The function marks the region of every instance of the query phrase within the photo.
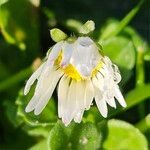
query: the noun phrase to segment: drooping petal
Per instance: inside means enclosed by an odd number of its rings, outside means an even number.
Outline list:
[[[92,103],[94,96],[94,88],[92,83],[91,80],[87,80],[85,83],[85,98],[86,102],[85,107],[87,110],[91,107],[90,106]]]
[[[62,50],[63,53],[62,56],[61,66],[64,67],[68,65],[74,49],[74,43],[67,43],[66,41]]]
[[[95,98],[96,104],[102,116],[105,118],[107,117],[108,111],[106,102],[106,98],[104,94],[95,86],[94,85]]]
[[[59,83],[58,90],[58,114],[59,118],[61,118],[63,113],[65,112],[65,107],[67,99],[68,94],[69,84],[70,78],[69,78],[64,75],[61,79]]]
[[[24,91],[24,95],[27,95],[32,85],[35,81],[37,79],[38,79],[44,67],[45,63],[43,63],[31,76],[28,80],[25,86]]]
[[[123,96],[122,95],[122,94],[118,86],[119,85],[116,85],[114,90],[115,92],[115,96],[118,101],[122,107],[126,107],[126,103]]]
[[[101,98],[100,96],[96,95],[95,98],[96,103],[99,110],[101,114],[104,118],[106,118],[108,113],[107,106],[105,99],[106,98]]]
[[[83,109],[82,111],[80,111],[75,115],[74,120],[76,123],[80,123],[81,122],[84,111]]]
[[[42,73],[41,74],[41,75],[38,80],[35,90],[34,94],[32,98],[28,104],[25,110],[26,112],[30,112],[34,110],[36,105],[38,104],[40,98],[43,94],[48,88],[51,83],[52,79],[53,79],[53,75],[55,75],[55,71],[57,70],[53,69],[45,70],[47,68],[44,68]]]
[[[114,97],[110,98],[111,99],[107,98],[106,97],[106,101],[108,104],[109,105],[114,108],[116,108],[116,105]]]
[[[114,64],[113,63],[114,69],[113,67],[114,71],[114,81],[118,84],[121,80],[121,75],[120,75],[118,67]]]
[[[103,82],[105,81],[100,80],[96,77],[94,77],[93,76],[92,81],[95,87],[97,87],[101,92],[103,89],[103,85],[104,87]]]
[[[51,81],[50,84],[48,88],[43,94],[40,98],[38,103],[35,108],[34,113],[35,115],[39,115],[45,107],[47,104],[52,95],[53,92],[56,86],[58,81],[63,74],[63,73],[58,70],[57,70],[53,76],[53,77],[52,81],[50,78]]]
[[[59,41],[61,42],[56,43],[53,47],[50,53],[47,61],[47,64],[50,68],[54,63],[54,62],[57,58],[59,54],[59,53],[62,49],[63,41]]]
[[[75,114],[75,111],[77,107],[77,102],[76,91],[77,93],[76,85],[76,81],[72,80],[69,88],[67,100],[65,105],[64,112],[62,115],[62,120],[66,126],[70,123],[73,118]]]

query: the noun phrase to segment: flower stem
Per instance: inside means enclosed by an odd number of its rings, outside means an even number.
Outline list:
[[[136,127],[141,131],[144,133],[148,130],[150,129],[150,114],[148,114],[145,118],[136,124]]]
[[[18,73],[7,79],[1,82],[0,83],[0,92],[1,92],[11,87],[12,86],[13,86],[18,83],[24,80],[31,74],[33,70],[31,66],[22,70]]]
[[[139,45],[141,46],[136,47],[137,51],[137,55],[136,68],[136,87],[138,87],[144,85],[145,79],[144,64],[144,58],[143,60],[144,56],[144,46],[142,45],[143,46]],[[145,107],[144,103],[142,103],[138,106],[139,114],[140,118],[143,118],[145,115]]]

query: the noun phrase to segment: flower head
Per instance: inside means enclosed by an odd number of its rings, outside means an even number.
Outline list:
[[[37,83],[34,94],[32,98],[28,104],[25,110],[26,112],[30,112],[34,110],[35,115],[40,114],[47,104],[52,95],[55,88],[58,82],[58,116],[61,118],[65,125],[67,125],[74,119],[75,122],[81,122],[84,111],[89,109],[92,103],[93,99],[95,99],[96,104],[100,112],[103,117],[107,117],[108,111],[107,104],[112,107],[116,108],[115,98],[124,108],[126,105],[125,101],[120,91],[118,84],[121,80],[121,76],[119,72],[118,67],[114,64],[111,61],[108,57],[101,54],[99,46],[88,36],[84,35],[77,38],[72,37],[67,39],[62,39],[54,45],[48,55],[46,60],[32,75],[27,82],[24,91],[25,96],[29,91],[31,86],[37,78]],[[90,28],[87,29],[90,30]]]

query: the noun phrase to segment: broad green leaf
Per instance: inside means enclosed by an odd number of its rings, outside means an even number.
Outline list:
[[[125,109],[128,109],[137,104],[150,97],[150,84],[147,84],[140,86],[130,91],[126,96],[127,108]]]
[[[150,112],[146,117],[136,124],[136,126],[140,131],[145,133],[148,129],[150,133]]]
[[[6,3],[7,2],[9,1],[7,0],[1,0],[0,2],[0,6]]]
[[[49,138],[48,141],[49,145],[49,149],[51,150],[55,149],[56,150],[64,149],[71,150],[91,150],[96,150],[100,148],[101,139],[101,135],[98,131],[95,125],[91,123],[79,124],[73,124],[67,127],[65,127],[62,123],[58,122],[55,126],[50,132]]]
[[[146,52],[144,56],[144,60],[149,61],[150,61],[150,50]],[[149,49],[150,49],[150,48],[149,47]]]
[[[48,150],[47,141],[48,140],[43,140],[34,145],[30,148],[28,149],[31,150]]]
[[[118,120],[109,120],[108,123],[108,135],[106,139],[103,144],[103,148],[106,150],[134,150],[148,150],[148,144],[146,139],[142,133],[136,128],[132,125],[126,122]]]
[[[47,138],[47,137],[49,133],[49,132],[53,126],[45,126],[47,127],[39,126],[35,126],[35,127],[24,124],[23,123],[22,128],[28,135],[29,135],[33,137],[33,136],[36,137],[42,137]]]
[[[50,150],[55,150],[66,149],[70,149],[70,145],[71,146],[73,145],[69,142],[69,138],[74,126],[74,124],[72,125],[70,125],[67,127],[64,126],[61,121],[58,121],[57,123],[50,132],[48,139],[48,145]]]
[[[37,116],[32,113],[34,112],[28,113],[25,112],[25,108],[30,100],[31,100],[32,96],[33,96],[34,88],[32,88],[30,92],[27,96],[24,96],[23,91],[22,89],[19,93],[19,95],[16,101],[16,105],[18,106],[18,110],[17,113],[19,117],[21,117],[22,120],[29,125],[34,127],[35,126],[43,126],[41,127],[49,126],[53,126],[54,124],[57,120],[57,114],[55,105],[54,100],[55,99],[51,99],[46,107],[41,114]]]
[[[135,50],[132,42],[128,39],[122,36],[116,36],[118,37],[114,37],[104,41],[102,44],[103,49],[105,54],[110,57],[112,61],[118,65],[123,68],[130,69],[132,69],[134,67],[135,63]]]
[[[71,136],[72,149],[79,150],[89,150],[93,149],[91,150],[96,150],[100,148],[102,135],[101,136],[101,131],[99,134],[98,130],[94,124],[90,123],[86,123],[84,124],[80,124],[75,127]]]
[[[26,0],[9,0],[8,2],[3,4],[0,8],[0,26],[2,34],[7,42],[11,44],[15,44],[16,45],[22,50],[28,49],[30,52],[30,54],[35,54],[33,53],[37,52],[39,46],[38,23],[38,19],[37,15],[35,15],[36,10],[30,2]]]
[[[18,127],[21,123],[22,124],[23,121],[19,118],[17,116],[17,106],[14,104],[15,103],[9,100],[5,100],[3,104],[5,106],[5,110],[8,120],[12,123],[14,127]]]
[[[110,33],[113,31],[117,30],[117,29],[119,22],[118,20],[112,19],[108,19],[104,26],[101,28],[101,32],[100,36],[98,40],[99,42],[104,41],[102,40],[106,38],[104,37],[109,37]]]

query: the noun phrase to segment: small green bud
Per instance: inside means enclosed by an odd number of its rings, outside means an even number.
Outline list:
[[[53,40],[53,41],[58,42],[67,38],[67,34],[64,33],[64,32],[57,28],[53,28],[55,29],[50,30],[50,35]]]
[[[85,34],[87,34],[93,31],[94,31],[95,27],[95,23],[91,20],[87,21],[82,27],[81,26],[80,33]]]

